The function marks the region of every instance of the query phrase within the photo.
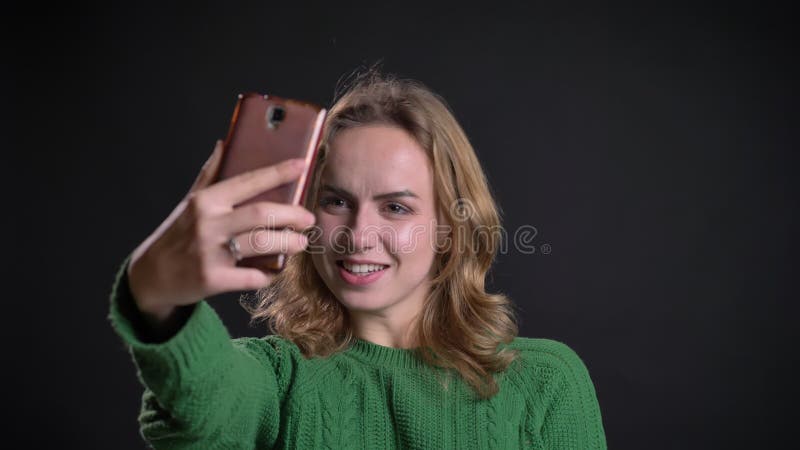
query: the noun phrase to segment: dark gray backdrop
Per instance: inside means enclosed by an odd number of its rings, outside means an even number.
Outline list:
[[[291,2],[255,2],[238,7],[219,3],[212,7],[72,6],[55,10],[33,3],[26,14],[4,15],[5,134],[7,219],[14,252],[6,259],[5,341],[12,351],[3,371],[14,420],[6,439],[44,447],[142,449],[136,422],[141,391],[130,359],[106,322],[108,293],[119,262],[166,217],[190,185],[217,138],[224,137],[237,93],[254,90],[329,104],[338,79],[361,64],[383,60],[385,70],[421,80],[448,100],[475,146],[501,206],[507,230],[535,226],[534,255],[513,251],[500,256],[489,286],[511,296],[520,308],[521,336],[557,338],[574,348],[587,364],[596,386],[610,448],[738,448],[775,446],[788,436],[795,395],[797,288],[794,278],[796,248],[796,59],[787,11],[759,5],[611,7],[607,5],[554,7],[550,2],[510,8],[495,2],[453,8],[427,4],[286,6]],[[234,336],[264,334],[264,329],[250,328],[234,293],[212,301]]]

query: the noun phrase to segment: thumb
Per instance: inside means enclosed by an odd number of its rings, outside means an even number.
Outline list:
[[[220,167],[224,145],[222,140],[217,140],[213,152],[205,163],[189,191],[191,193],[209,186],[214,180]]]

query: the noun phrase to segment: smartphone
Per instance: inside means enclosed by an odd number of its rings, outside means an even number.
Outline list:
[[[318,148],[322,128],[327,112],[324,108],[312,103],[256,93],[239,94],[224,145],[221,164],[215,178],[216,182],[262,167],[276,164],[288,159],[303,158],[306,162],[306,168],[297,180],[261,193],[234,206],[237,207],[254,202],[266,201],[296,205],[304,204]],[[242,259],[236,265],[278,271],[283,270],[286,254],[262,255]],[[256,233],[251,233],[252,240]]]

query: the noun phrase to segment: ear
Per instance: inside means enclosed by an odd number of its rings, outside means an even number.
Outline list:
[[[189,191],[190,194],[198,190],[205,188],[213,183],[219,169],[221,162],[224,145],[222,140],[217,140],[212,153],[202,167],[201,170]]]

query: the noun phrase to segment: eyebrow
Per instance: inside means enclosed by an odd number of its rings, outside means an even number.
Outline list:
[[[380,200],[392,198],[407,197],[419,198],[419,196],[407,189],[403,190],[394,192],[385,193],[373,196],[373,200]],[[333,192],[341,196],[351,198],[351,199],[356,197],[349,192],[343,189],[328,184],[322,185],[322,190],[329,191]]]

